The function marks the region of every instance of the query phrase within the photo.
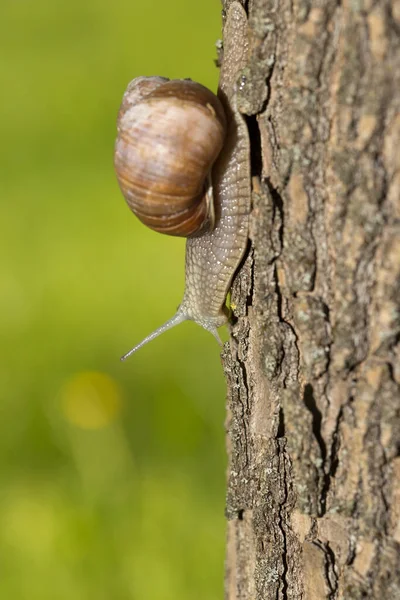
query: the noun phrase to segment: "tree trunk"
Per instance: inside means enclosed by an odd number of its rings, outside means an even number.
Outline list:
[[[230,344],[222,355],[228,384],[228,441],[229,463],[227,499],[228,533],[226,583],[227,600],[296,599],[400,599],[400,160],[400,4],[394,0],[331,2],[250,0],[248,8],[250,48],[241,101],[250,132],[253,182],[250,248],[232,288],[232,303],[236,308]]]

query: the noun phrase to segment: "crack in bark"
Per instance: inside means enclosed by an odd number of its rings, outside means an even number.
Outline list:
[[[285,417],[283,407],[282,409],[282,405],[279,409],[279,422],[276,435],[277,439],[286,437],[285,436]]]
[[[337,575],[335,571],[335,555],[332,549],[328,543],[321,545],[324,552],[325,560],[325,575],[327,583],[330,588],[328,592],[327,600],[335,600],[337,595],[338,587],[338,580]]]
[[[286,462],[285,458],[286,454],[285,448],[286,442],[284,438],[280,438],[277,442],[278,455],[279,459],[279,464],[283,464],[283,469],[282,478],[284,495],[282,500],[279,504],[279,521],[278,525],[282,535],[282,543],[283,547],[282,552],[282,563],[283,569],[281,577],[281,581],[282,585],[277,587],[276,600],[288,600],[288,582],[287,578],[288,568],[288,563],[287,556],[288,550],[286,533],[285,528],[285,524],[287,520],[286,507],[289,495],[287,481]]]
[[[242,413],[241,417],[242,423],[242,430],[244,435],[245,449],[245,461],[244,466],[248,467],[250,463],[249,446],[248,421],[249,405],[248,401],[249,395],[250,390],[248,385],[247,374],[245,365],[242,360],[238,358],[238,364],[241,371],[242,378],[241,380],[246,390],[245,398],[246,404],[242,401],[242,395],[240,394],[238,398],[242,409]]]
[[[341,408],[336,419],[335,428],[332,433],[330,448],[329,461],[324,461],[324,484],[321,493],[320,508],[321,506],[321,516],[326,515],[327,505],[327,500],[331,485],[335,477],[339,464],[339,460],[340,440],[339,436],[340,424],[342,419],[343,409]],[[326,470],[327,464],[329,467],[327,471]]]
[[[279,213],[280,223],[278,230],[278,236],[280,244],[280,248],[273,248],[275,252],[275,256],[273,260],[276,261],[279,257],[282,251],[283,246],[284,242],[284,225],[285,227],[284,215],[283,200],[277,189],[272,185],[270,178],[266,177],[264,181],[270,193],[273,205],[274,211],[272,217],[273,225],[275,222],[276,211]]]

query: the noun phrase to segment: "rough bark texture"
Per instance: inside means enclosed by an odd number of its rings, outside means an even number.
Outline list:
[[[229,600],[289,599],[400,599],[400,160],[400,5],[398,1],[347,0],[343,3],[331,1],[254,0],[248,4],[251,49],[238,101],[247,116],[252,142],[253,201],[249,253],[233,284],[232,301],[236,308],[231,341],[222,356],[228,384],[228,440],[229,462],[227,501],[228,534],[226,596]]]

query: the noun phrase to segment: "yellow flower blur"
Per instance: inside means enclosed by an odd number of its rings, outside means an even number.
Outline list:
[[[122,402],[122,397],[120,389],[118,385],[109,375],[99,372],[92,372],[89,371],[76,374],[71,379],[66,382],[61,391],[61,404],[63,412],[67,420],[74,425],[83,429],[87,429],[94,430],[103,428],[109,424],[116,418],[120,411]]]

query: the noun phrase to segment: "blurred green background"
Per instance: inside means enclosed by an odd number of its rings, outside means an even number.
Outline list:
[[[184,272],[184,241],[161,236],[146,229],[132,216],[119,191],[112,167],[116,114],[126,85],[134,76],[156,74],[172,77],[190,77],[216,90],[218,72],[214,64],[216,39],[220,36],[220,4],[218,0],[99,1],[1,0],[0,13],[0,155],[1,288],[0,433],[0,597],[9,600],[152,599],[216,599],[222,597],[224,544],[224,385],[217,344],[212,336],[189,322],[155,340],[124,364],[118,357],[173,314],[182,297]]]

